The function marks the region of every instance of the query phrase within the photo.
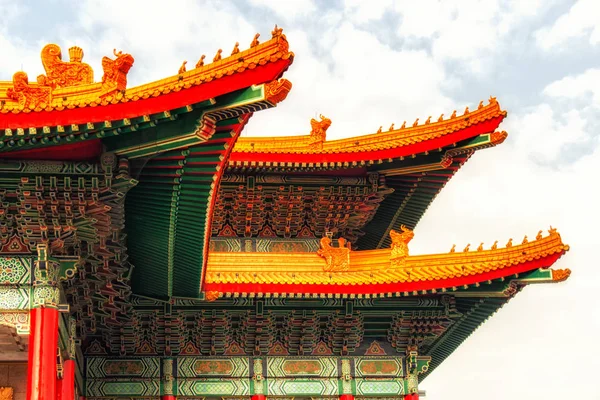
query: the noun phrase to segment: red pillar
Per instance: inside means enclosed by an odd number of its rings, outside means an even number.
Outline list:
[[[62,396],[63,379],[57,379],[56,384],[56,400],[62,400],[63,397]]]
[[[63,364],[63,379],[58,382],[62,381],[59,386],[60,386],[59,396],[57,396],[57,400],[75,400],[75,361],[71,359],[66,359]]]
[[[266,396],[263,394],[254,394],[256,395],[252,395],[251,400],[266,400]]]
[[[343,394],[339,396],[339,400],[354,400],[354,396],[351,394]]]
[[[419,396],[418,393],[413,393],[415,394],[408,394],[404,396],[404,400],[419,400]]]
[[[161,398],[161,400],[176,400],[176,396],[172,395],[162,395]]]
[[[38,308],[34,308],[30,310],[30,329],[28,363],[28,373],[27,396],[28,400],[56,400],[56,380],[57,382],[56,354],[58,343],[58,310],[55,308],[42,306]]]

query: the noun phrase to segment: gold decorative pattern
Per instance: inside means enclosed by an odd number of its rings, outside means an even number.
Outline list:
[[[288,80],[283,78],[265,84],[265,92],[264,96],[267,101],[274,105],[284,100],[287,96],[292,88],[292,83]]]
[[[31,109],[40,107],[44,107],[51,102],[51,88],[37,85],[30,85],[28,79],[26,72],[18,72],[13,75],[13,87],[7,89],[6,93],[7,98],[17,103],[20,108],[29,108]]]
[[[115,91],[121,91],[125,90],[127,83],[127,75],[134,62],[134,58],[129,54],[119,51],[118,53],[115,48],[113,52],[116,58],[114,60],[105,56],[102,60],[102,65],[104,73],[102,79],[102,95],[106,95]]]
[[[228,253],[210,252],[207,268],[206,283],[292,284],[358,285],[388,283],[401,283],[438,280],[471,276],[503,269],[568,251],[569,246],[563,244],[559,234],[553,230],[549,235],[528,243],[505,248],[475,251],[413,256],[407,256],[402,267],[390,267],[391,249],[356,251],[349,251],[347,268],[344,261],[333,261],[324,269],[321,256],[313,253]],[[322,253],[324,257],[333,257],[329,249]],[[339,266],[337,271],[327,270],[335,266]]]
[[[413,231],[402,225],[401,228],[401,233],[394,230],[390,230],[391,246],[390,263],[392,267],[399,267],[404,266],[405,261],[409,254],[408,243],[413,239],[414,235]]]
[[[319,121],[313,118],[310,122],[312,127],[309,138],[309,143],[310,149],[321,150],[326,139],[326,130],[330,127],[331,123],[331,119],[324,117],[322,114],[319,116],[321,120]]]
[[[205,295],[205,300],[209,302],[211,302],[215,301],[219,298],[220,294],[218,291],[207,291]]]
[[[11,387],[0,387],[0,400],[13,400],[13,388]]]
[[[325,259],[325,266],[323,266],[323,271],[328,272],[348,271],[350,264],[350,243],[346,243],[345,239],[341,238],[338,239],[338,247],[331,246],[331,238],[327,237],[323,237],[320,241],[321,248],[317,251],[317,255]]]
[[[387,132],[378,132],[358,137],[327,141],[323,138],[322,145],[314,138],[322,136],[313,134],[298,136],[259,137],[246,137],[238,139],[232,152],[243,153],[288,153],[295,154],[334,153],[347,152],[351,153],[383,150],[405,146],[441,137],[491,119],[499,117],[504,117],[508,114],[501,109],[496,99],[492,97],[488,105],[458,117],[455,115],[448,119],[410,127],[403,126],[398,129],[393,129]],[[495,132],[490,135],[493,144],[500,144],[507,136],[506,132]]]
[[[80,47],[73,47],[69,49],[70,61],[66,62],[62,61],[62,55],[60,47],[55,44],[48,44],[41,50],[41,58],[46,74],[38,76],[38,84],[45,86],[49,86],[53,89],[89,84],[93,83],[93,70],[88,64],[81,62],[84,53]]]
[[[571,270],[567,268],[568,269],[562,269],[552,270],[552,281],[555,282],[562,282],[569,278],[571,274]]]
[[[197,68],[147,84],[125,90],[127,82],[127,74],[133,63],[133,57],[128,54],[114,51],[115,59],[104,57],[102,63],[104,74],[100,82],[53,88],[49,86],[28,83],[27,76],[23,71],[19,73],[17,82],[0,82],[0,113],[36,112],[100,106],[141,100],[183,90],[235,74],[254,69],[260,66],[280,60],[293,60],[294,54],[289,51],[289,45],[284,34],[278,34],[272,39],[229,57],[225,57],[207,65],[199,62]]]

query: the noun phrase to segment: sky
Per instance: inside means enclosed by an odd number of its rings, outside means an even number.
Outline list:
[[[101,75],[100,58],[116,49],[131,53],[136,61],[128,77],[130,87],[176,74],[184,59],[193,66],[202,53],[209,59],[222,47],[226,55],[239,40],[241,49],[247,48],[257,31],[267,40],[275,24],[283,27],[296,58],[285,76],[295,85],[286,100],[275,108],[254,115],[243,135],[277,135],[308,134],[311,118],[322,113],[334,122],[327,133],[329,139],[372,133],[382,126],[460,111],[494,95],[509,115],[499,128],[510,135],[503,145],[476,153],[446,186],[416,228],[410,254],[445,252],[453,245],[505,243],[510,238],[535,237],[537,230],[555,226],[571,249],[554,267],[572,269],[572,275],[566,283],[529,286],[491,318],[421,384],[428,398],[449,400],[573,398],[600,399],[596,373],[600,368],[600,270],[598,266],[600,211],[600,0],[452,0],[442,1],[343,0],[151,1],[28,1],[0,0],[0,80],[10,80],[14,72],[23,68],[32,78],[43,72],[39,52],[46,43],[58,43],[64,51],[74,44],[84,48],[86,61]]]

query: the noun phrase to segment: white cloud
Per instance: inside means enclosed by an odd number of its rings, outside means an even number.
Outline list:
[[[562,15],[550,26],[541,28],[536,34],[537,43],[542,49],[547,50],[558,47],[563,49],[570,39],[586,37],[591,45],[597,45],[600,41],[600,3],[596,0],[578,0],[569,10],[568,12]]]
[[[523,115],[517,115],[511,119],[507,129],[520,133],[514,140],[516,149],[526,154],[534,161],[544,164],[549,164],[561,162],[560,158],[567,145],[582,143],[591,138],[586,129],[586,120],[578,110],[572,110],[562,113],[561,118],[557,120],[555,110],[548,104],[544,103],[537,106],[529,112]]]
[[[383,15],[385,11],[393,5],[393,1],[391,0],[366,1],[360,0],[344,0],[344,12],[346,17],[351,21],[358,24],[380,19]]]
[[[321,113],[332,119],[333,123],[328,132],[328,138],[346,137],[375,132],[382,124],[386,129],[392,122],[399,126],[405,118],[411,124],[418,116],[423,120],[429,115],[422,115],[425,110],[436,117],[443,112],[448,115],[453,105],[439,88],[445,79],[444,70],[424,51],[395,51],[379,42],[373,34],[358,29],[348,22],[324,32],[325,41],[331,44],[324,48],[313,48],[304,32],[292,31],[287,34],[296,55],[294,64],[286,76],[294,85],[288,99],[275,110],[254,115],[248,134],[307,134],[310,130],[309,119]]]
[[[582,99],[589,100],[589,104],[594,106],[600,108],[600,68],[587,69],[584,73],[572,76],[568,76],[557,81],[551,83],[546,86],[543,93],[554,98],[577,99]]]
[[[240,48],[247,48],[256,32],[252,26],[239,13],[236,7],[229,3],[212,1],[201,4],[192,0],[182,0],[167,7],[164,2],[152,0],[133,0],[120,3],[118,13],[114,13],[114,2],[104,1],[89,1],[81,4],[80,27],[89,33],[85,45],[91,52],[94,66],[100,66],[100,57],[112,53],[112,49],[116,47],[132,54],[136,61],[130,74],[132,86],[176,74],[183,60],[188,60],[188,67],[193,67],[202,54],[206,54],[207,60],[212,60],[218,49],[222,47],[224,55],[230,53],[236,42],[240,42]],[[65,48],[74,38],[68,35],[65,39]],[[144,23],[132,23],[131,15],[136,15],[136,20]],[[101,35],[96,35],[99,30]]]
[[[423,38],[432,40],[432,53],[437,61],[455,60],[463,62],[475,73],[483,73],[490,62],[490,54],[497,53],[500,47],[506,44],[501,39],[526,20],[535,17],[543,8],[547,8],[551,3],[540,0],[522,1],[512,0],[507,2],[498,0],[453,0],[449,1],[433,0],[412,1],[407,0],[372,2],[361,2],[357,0],[347,0],[345,4],[347,12],[353,20],[360,23],[379,18],[386,12],[393,11],[399,15],[399,24],[397,32],[400,38]]]
[[[282,0],[278,1],[268,0],[249,0],[253,6],[266,7],[274,11],[277,15],[286,19],[286,21],[294,20],[300,16],[304,16],[315,11],[316,7],[313,0]]]

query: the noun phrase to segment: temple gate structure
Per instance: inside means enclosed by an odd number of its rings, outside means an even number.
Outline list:
[[[82,48],[70,48],[66,62],[58,45],[48,44],[41,53],[45,74],[33,79],[22,71],[0,84],[0,361],[27,364],[27,377],[0,388],[0,399],[62,400],[155,399],[418,399],[423,380],[481,324],[528,284],[564,281],[571,271],[550,268],[568,249],[554,228],[525,239],[457,249],[449,244],[447,253],[418,255],[409,252],[413,231],[435,197],[462,165],[478,151],[502,144],[508,133],[497,129],[507,114],[494,97],[474,109],[379,130],[347,139],[327,140],[327,131],[333,121],[322,115],[304,126],[305,135],[285,137],[239,137],[252,115],[284,102],[293,85],[283,77],[295,58],[280,27],[264,42],[257,34],[247,50],[218,51],[210,63],[203,55],[192,69],[184,62],[176,75],[130,89],[126,82],[135,57],[116,50],[102,61],[101,73],[85,63]]]

